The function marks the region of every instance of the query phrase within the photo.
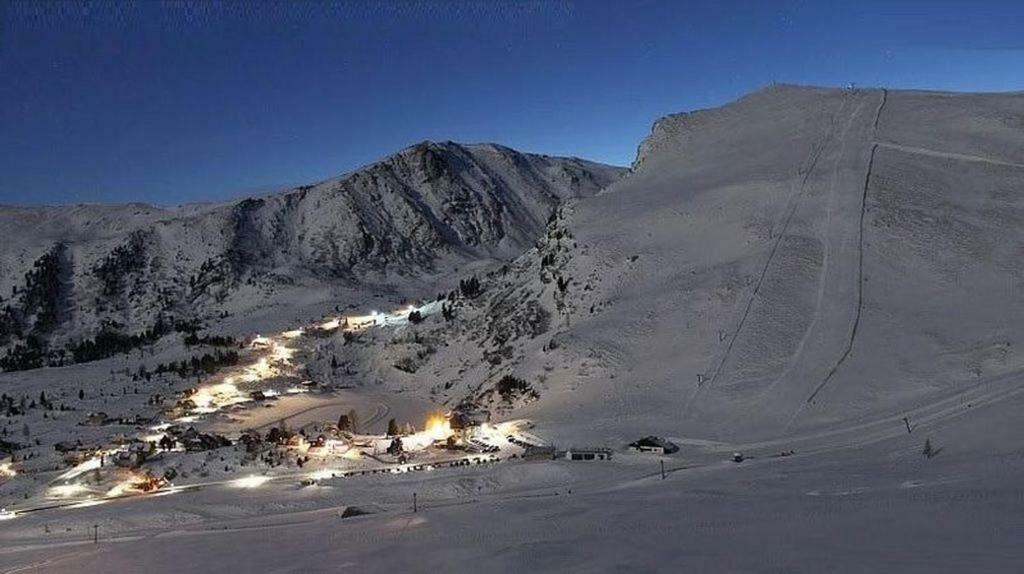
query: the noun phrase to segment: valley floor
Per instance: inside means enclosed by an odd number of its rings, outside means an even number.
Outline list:
[[[447,469],[401,476],[338,479],[310,489],[283,483],[245,490],[218,487],[54,513],[32,513],[0,524],[0,571],[248,572],[391,571],[593,571],[854,572],[1017,572],[1024,563],[1018,537],[1024,522],[1024,488],[1018,478],[1024,470],[1024,441],[1008,426],[1024,403],[1024,395],[1009,392],[998,401],[967,406],[941,417],[911,421],[912,434],[898,421],[887,422],[894,432],[879,434],[872,425],[858,426],[846,434],[808,436],[791,456],[777,456],[789,446],[775,443],[746,451],[744,463],[729,461],[730,445],[687,443],[679,453],[665,457],[667,476],[660,477],[659,457],[620,454],[611,462],[506,462],[483,468]],[[358,506],[373,514],[341,518],[344,507]],[[926,437],[938,453],[929,459],[921,454]],[[92,544],[92,524],[99,524],[99,544]],[[418,513],[412,510],[412,492],[418,493]]]

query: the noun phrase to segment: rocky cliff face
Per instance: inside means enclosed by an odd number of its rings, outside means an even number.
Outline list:
[[[621,169],[576,159],[525,154],[500,146],[424,142],[344,176],[280,193],[228,203],[167,208],[143,205],[0,208],[0,230],[7,238],[0,249],[0,328],[7,344],[32,334],[47,337],[84,335],[112,322],[131,332],[149,327],[162,313],[176,318],[219,314],[223,309],[242,311],[272,301],[278,288],[402,281],[482,259],[514,257],[529,247],[540,234],[553,210],[566,199],[590,196],[619,177]]]

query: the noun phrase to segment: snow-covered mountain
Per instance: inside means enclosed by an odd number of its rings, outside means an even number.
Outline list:
[[[581,202],[572,228],[581,247],[571,275],[595,284],[583,304],[608,310],[576,319],[571,334],[593,349],[619,378],[596,378],[587,395],[617,397],[613,411],[737,436],[775,434],[902,410],[1024,367],[1024,281],[1024,94],[964,94],[875,90],[846,90],[773,86],[719,109],[672,116],[661,121],[642,147],[637,171],[598,197]],[[625,394],[623,380],[638,388]],[[613,211],[621,225],[608,224]]]
[[[514,408],[570,438],[602,429],[617,440],[649,434],[761,438],[902,411],[988,382],[1024,367],[1017,349],[1023,341],[1024,159],[1024,96],[771,86],[720,108],[672,115],[657,121],[629,173],[587,162],[520,154],[492,145],[420,144],[360,171],[313,186],[227,204],[164,209],[146,206],[8,209],[4,216],[3,289],[16,287],[23,320],[84,332],[106,317],[144,328],[161,309],[186,317],[191,311],[244,313],[276,304],[284,317],[309,300],[348,304],[331,286],[359,284],[426,299],[453,286],[435,275],[481,279],[480,295],[453,292],[441,314],[404,330],[365,333],[363,341],[323,340],[322,361],[345,363],[349,379],[388,385],[451,405],[468,399],[495,409]],[[508,374],[525,382],[530,391],[502,397],[498,384]],[[473,261],[505,259],[503,266],[473,267]],[[311,373],[330,377],[329,367],[314,362]]]
[[[563,207],[539,247],[485,280],[482,296],[453,303],[463,319],[437,329],[445,343],[432,342],[426,326],[420,340],[435,350],[419,369],[434,376],[436,396],[454,403],[466,396],[495,401],[494,387],[505,373],[521,377],[540,394],[519,411],[571,439],[605,433],[619,441],[652,433],[737,438],[774,436],[902,411],[987,383],[1024,366],[1024,245],[1024,94],[962,94],[772,86],[720,108],[669,116],[658,121],[640,150],[632,172],[597,195]],[[425,356],[400,340],[376,364],[383,372],[405,355]],[[419,385],[424,377],[391,372],[379,377]]]
[[[454,571],[620,571],[878,571],[1018,571],[1017,531],[1024,447],[1019,414],[1024,402],[1024,179],[1024,94],[961,94],[773,86],[721,107],[659,119],[628,173],[576,161],[513,155],[497,147],[445,147],[439,170],[430,145],[420,146],[350,176],[288,193],[214,206],[11,209],[5,217],[4,278],[13,277],[21,320],[59,335],[105,317],[126,317],[144,326],[150,307],[217,314],[201,335],[262,332],[250,345],[167,336],[139,351],[62,367],[0,374],[0,448],[13,456],[0,466],[0,557],[11,568],[176,572],[193,570],[317,568],[336,564],[386,572],[427,564]],[[626,445],[650,434],[672,442],[674,452],[636,452]],[[183,437],[192,446],[153,453],[154,431]],[[457,443],[439,415],[452,410],[451,423],[482,422]],[[280,437],[297,429],[301,436],[337,436],[330,448]],[[397,436],[399,422],[430,420],[423,432]],[[444,220],[459,189],[472,196],[451,221]],[[525,157],[516,169],[499,168],[502,157]],[[324,545],[325,528],[351,533]],[[421,302],[414,311],[394,297],[408,294]]]
[[[271,195],[223,203],[169,208],[140,205],[0,208],[0,310],[0,327],[10,342],[12,331],[50,336],[90,334],[106,321],[114,321],[131,333],[151,327],[159,314],[185,318],[249,311],[268,305],[287,305],[290,300],[308,300],[337,287],[375,283],[389,285],[404,277],[412,280],[483,259],[508,259],[531,246],[556,206],[566,199],[590,196],[620,176],[622,169],[581,160],[520,153],[503,146],[424,142],[341,177]]]

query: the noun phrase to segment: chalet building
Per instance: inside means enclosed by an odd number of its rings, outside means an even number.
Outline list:
[[[606,460],[611,460],[612,456],[612,449],[601,447],[574,447],[569,449],[565,453],[565,459],[577,461]]]
[[[464,430],[476,427],[486,423],[490,422],[491,414],[489,411],[481,409],[474,410],[458,409],[449,417],[450,425],[453,430]]]
[[[629,447],[637,452],[662,455],[669,454],[679,451],[679,447],[666,439],[652,435],[643,438],[630,444]]]

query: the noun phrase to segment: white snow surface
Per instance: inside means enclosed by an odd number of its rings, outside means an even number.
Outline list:
[[[598,192],[561,202],[551,222],[538,221],[528,251],[502,268],[478,266],[483,291],[478,296],[446,295],[452,283],[426,283],[419,297],[426,302],[440,292],[450,316],[431,314],[422,322],[303,341],[300,359],[309,378],[344,388],[331,397],[293,399],[295,417],[351,405],[368,413],[379,404],[411,418],[432,404],[447,409],[466,399],[490,410],[496,419],[528,418],[537,424],[531,432],[558,446],[610,446],[616,451],[612,462],[507,461],[484,467],[330,480],[309,489],[281,479],[256,489],[230,488],[231,474],[217,474],[199,490],[126,500],[85,508],[30,512],[0,522],[0,572],[198,572],[475,571],[664,572],[1019,572],[1024,435],[1018,413],[1024,405],[1024,360],[1016,350],[1024,341],[1024,95],[826,89],[779,85],[766,88],[720,108],[667,116],[655,124],[629,174]],[[0,377],[20,392],[75,376],[100,386],[111,361]],[[649,434],[668,437],[682,449],[664,457],[633,454],[624,445]],[[523,378],[537,394],[502,398],[494,386],[505,374]],[[291,303],[270,321],[239,315],[238,331],[285,323]],[[368,312],[365,301],[324,296],[323,307],[355,305]],[[277,421],[271,410],[239,416],[253,423]],[[291,317],[293,327],[318,318],[311,311]],[[340,518],[349,505],[366,509],[369,515]],[[99,525],[100,544],[92,543],[92,525]]]

